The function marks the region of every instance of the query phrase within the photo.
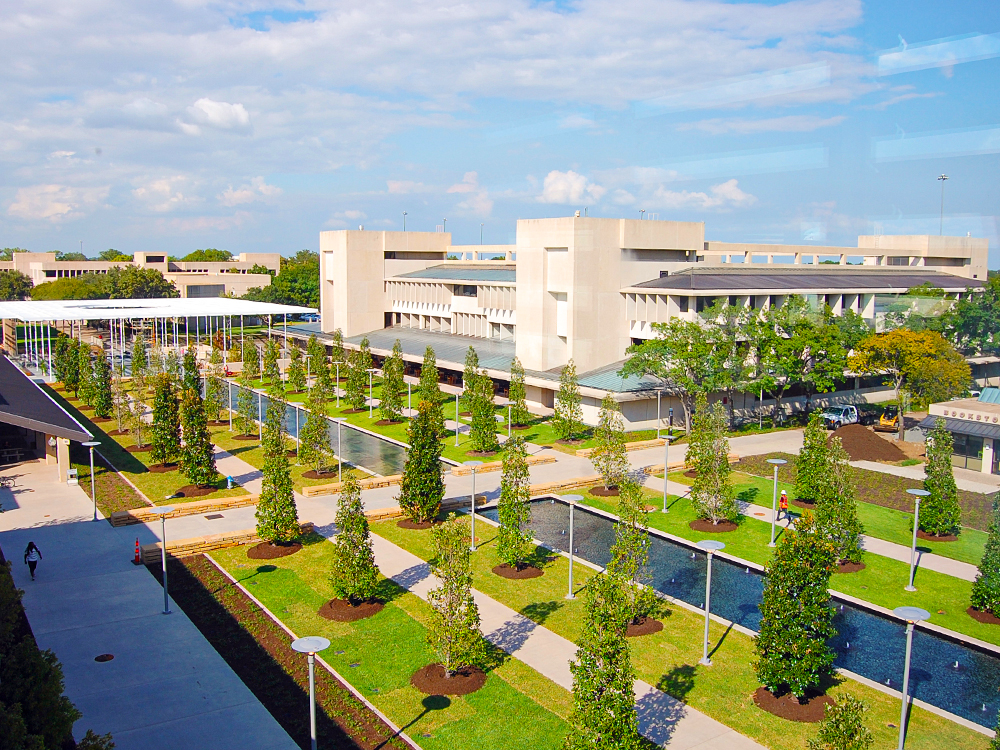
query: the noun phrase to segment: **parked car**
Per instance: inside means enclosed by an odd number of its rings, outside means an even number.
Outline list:
[[[824,421],[825,426],[829,429],[834,430],[849,424],[871,424],[874,420],[874,416],[866,411],[859,411],[858,407],[854,405],[840,405],[828,407],[822,411],[820,416]]]

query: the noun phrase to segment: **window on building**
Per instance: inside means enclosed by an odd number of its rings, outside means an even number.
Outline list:
[[[953,434],[953,451],[952,462],[953,466],[981,472],[984,442],[982,437],[957,434]]]
[[[892,266],[910,266],[910,261],[909,257],[905,256],[891,256],[887,258],[887,265]]]
[[[146,256],[146,263],[163,263],[165,260],[165,256],[159,255],[154,256],[150,255],[151,256]]]
[[[455,285],[454,291],[454,295],[468,297],[477,297],[477,285]]]

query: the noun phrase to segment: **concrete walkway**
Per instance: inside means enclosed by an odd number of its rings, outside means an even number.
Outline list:
[[[963,469],[954,469],[953,472],[957,487],[962,490],[985,494],[991,494],[1000,490],[1000,476],[984,474]],[[916,482],[922,482],[925,477],[924,466],[894,466],[865,460],[849,462],[854,467],[910,479]]]
[[[32,462],[4,470],[4,475],[16,475],[16,488],[0,490],[0,544],[12,565],[15,584],[25,590],[24,606],[39,647],[53,650],[63,665],[67,695],[84,715],[73,731],[78,740],[90,728],[101,734],[111,732],[118,750],[225,750],[294,750],[297,746],[177,606],[171,604],[172,614],[164,617],[162,588],[144,568],[131,565],[132,530],[114,529],[104,521],[92,522],[93,506],[81,488],[57,483],[55,466]],[[43,555],[33,583],[20,557],[29,540],[37,543]],[[114,654],[114,660],[99,664],[93,658],[104,653]]]

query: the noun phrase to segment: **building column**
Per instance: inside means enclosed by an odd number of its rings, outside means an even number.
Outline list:
[[[983,445],[983,455],[982,460],[981,473],[992,474],[994,444],[994,439],[988,438],[984,438]]]
[[[58,474],[58,481],[64,484],[67,480],[67,471],[71,468],[69,454],[69,440],[65,438],[56,438],[57,443],[56,448],[56,459]]]

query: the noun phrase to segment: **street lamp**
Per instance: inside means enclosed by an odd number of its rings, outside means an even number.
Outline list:
[[[90,458],[90,474],[92,490],[92,497],[94,505],[94,511],[93,520],[98,521],[97,512],[97,505],[96,488],[94,470],[94,448],[102,444],[96,440],[82,443],[83,446],[89,448]]]
[[[656,436],[658,440],[660,438],[661,416],[661,397],[662,391],[658,389],[657,392],[657,407],[656,430]]]
[[[342,482],[342,452],[341,448],[342,444],[341,440],[342,432],[342,426],[345,421],[343,418],[337,418],[332,420],[337,424],[337,431],[338,443],[337,447],[338,467],[338,482]]]
[[[573,590],[573,571],[574,549],[574,508],[579,502],[583,500],[583,496],[576,494],[562,495],[562,500],[568,504],[570,512],[569,517],[569,577],[568,592],[565,598],[569,600],[576,599]]]
[[[916,550],[916,544],[919,525],[919,508],[921,498],[930,495],[929,491],[922,489],[907,489],[906,492],[914,497],[915,506],[914,515],[910,565],[909,582],[905,589],[908,593],[917,591],[913,584],[915,572]]]
[[[326,649],[330,646],[330,641],[324,637],[316,636],[306,636],[292,641],[291,648],[297,652],[307,654],[309,674],[310,709],[310,728],[311,750],[317,750],[316,713],[315,688],[315,654]]]
[[[777,510],[778,476],[779,467],[787,463],[785,459],[773,458],[766,461],[774,466],[774,479],[772,505],[771,532],[771,538],[768,546],[772,548],[776,547],[775,538],[775,530]]]
[[[475,480],[477,467],[481,466],[484,462],[476,460],[469,460],[462,463],[466,466],[470,467],[472,474],[471,516],[471,540],[470,551],[475,552],[476,550],[475,528],[476,506]]]
[[[456,425],[455,432],[455,447],[457,448],[459,444],[459,431],[460,427],[459,416],[459,399],[461,391],[460,389],[455,395],[455,421]]]
[[[664,439],[664,445],[665,449],[664,456],[664,474],[663,497],[663,505],[662,512],[667,514],[668,510],[667,506],[668,500],[668,491],[667,487],[668,481],[668,471],[669,449],[669,445],[673,437],[668,434]]]
[[[336,393],[337,405],[338,410],[340,407],[340,389],[339,382],[340,384],[339,369],[340,363],[338,360],[335,364],[337,381],[334,388]]]
[[[904,673],[902,688],[902,701],[897,750],[903,750],[905,741],[905,733],[907,713],[907,705],[909,700],[908,689],[913,633],[915,623],[929,620],[930,613],[918,607],[902,606],[893,610],[894,614],[907,622],[906,631],[906,643]]]
[[[403,213],[402,211],[403,223],[403,230],[405,233],[406,229],[406,219],[407,213],[405,210]]]
[[[373,413],[373,375],[377,370],[377,368],[368,368],[367,371],[369,374],[369,419],[372,419]]]
[[[174,511],[173,506],[160,506],[151,510],[155,514],[160,515],[161,519],[161,542],[162,544],[161,553],[164,605],[162,614],[166,615],[171,613],[168,604],[168,586],[167,575],[166,552],[167,542],[165,532],[165,521],[166,515]]]
[[[705,603],[705,617],[703,647],[703,657],[698,663],[705,666],[711,666],[712,662],[708,655],[711,587],[712,571],[712,561],[714,552],[721,550],[725,548],[725,544],[716,540],[703,540],[697,542],[697,546],[707,553],[707,569]]]
[[[945,182],[950,178],[946,174],[942,174],[936,179],[941,182],[941,214],[939,231],[939,235],[943,235],[943,217],[944,195]]]

